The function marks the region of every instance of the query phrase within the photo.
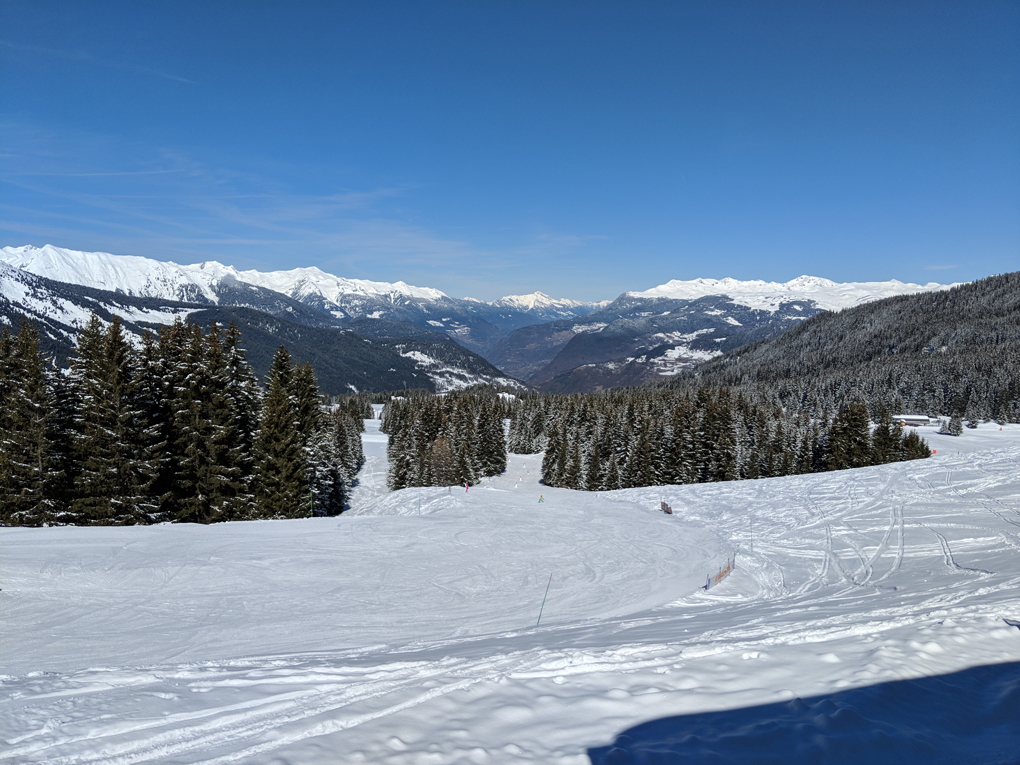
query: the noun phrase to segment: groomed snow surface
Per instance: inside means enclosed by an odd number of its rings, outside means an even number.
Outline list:
[[[802,477],[589,494],[539,485],[540,456],[511,456],[507,473],[473,488],[385,491],[385,438],[371,420],[364,440],[368,457],[349,512],[337,518],[195,526],[2,529],[0,568],[0,762],[13,763],[465,764],[630,762],[1016,762],[1020,755],[1020,649],[1020,602],[1020,426],[983,426],[958,438],[925,433],[939,453],[929,460]],[[714,589],[698,589],[736,551],[737,570]],[[661,498],[673,505],[673,516],[658,511]]]

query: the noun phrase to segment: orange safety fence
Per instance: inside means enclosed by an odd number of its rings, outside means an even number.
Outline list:
[[[710,575],[706,577],[706,584],[701,588],[707,591],[712,587],[716,585],[728,576],[736,567],[736,555],[734,554],[732,558],[728,559],[726,566],[720,569],[714,576]]]

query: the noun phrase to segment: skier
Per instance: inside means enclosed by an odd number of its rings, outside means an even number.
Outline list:
[[[544,498],[541,494],[538,501],[540,503],[544,503]]]

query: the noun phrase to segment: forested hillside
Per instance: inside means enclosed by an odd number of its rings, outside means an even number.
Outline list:
[[[874,413],[882,408],[935,416],[959,415],[974,422],[983,418],[1020,423],[1020,271],[996,276],[945,291],[894,297],[833,313],[822,313],[783,335],[743,346],[659,385],[665,387],[735,386],[775,395],[784,405],[800,408],[807,404],[833,409],[860,397]]]
[[[190,319],[204,326],[216,322],[223,326],[233,322],[243,329],[249,359],[254,369],[262,375],[267,370],[278,347],[285,344],[295,358],[307,361],[315,368],[319,385],[324,392],[337,396],[352,391],[379,391],[424,388],[438,392],[485,382],[524,387],[476,354],[441,335],[437,340],[421,332],[406,338],[399,335],[368,337],[334,328],[325,328],[302,325],[245,308],[211,308],[193,313]],[[406,326],[396,322],[386,322],[385,331],[402,332]]]

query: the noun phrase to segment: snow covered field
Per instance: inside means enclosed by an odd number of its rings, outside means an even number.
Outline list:
[[[983,426],[958,438],[924,433],[938,453],[930,460],[801,477],[588,494],[539,485],[540,455],[511,457],[508,473],[472,488],[385,491],[385,438],[369,420],[365,466],[349,512],[337,518],[221,525],[0,530],[0,763],[582,763],[639,761],[637,732],[608,749],[619,734],[642,723],[691,714],[685,752],[730,751],[714,730],[727,719],[703,714],[771,704],[757,756],[768,755],[782,731],[804,753],[839,755],[814,733],[854,729],[845,715],[813,716],[815,728],[781,720],[805,708],[791,700],[983,666],[1020,660],[1020,607],[1020,426]],[[1020,673],[1010,684],[981,677],[979,685],[998,694],[960,736],[973,760],[943,749],[925,761],[1017,762],[1020,754]],[[881,751],[898,762],[915,742],[898,729],[882,732]],[[736,551],[737,571],[708,593],[698,587]],[[930,698],[941,704],[966,685],[962,680]],[[678,741],[686,729],[682,722],[659,723]],[[673,517],[658,512],[660,497],[673,505]],[[535,622],[552,574],[541,624]]]

